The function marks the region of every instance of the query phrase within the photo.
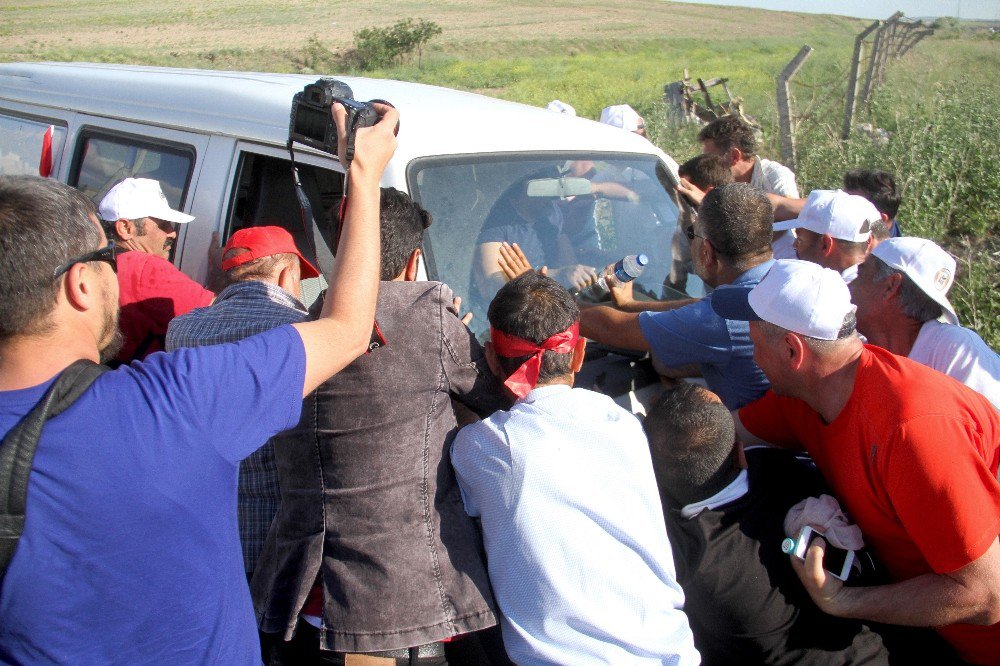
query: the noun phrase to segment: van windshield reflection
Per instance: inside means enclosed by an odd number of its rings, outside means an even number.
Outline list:
[[[669,287],[672,238],[677,227],[678,209],[670,175],[655,156],[611,154],[520,156],[468,156],[417,160],[407,171],[411,193],[434,217],[426,236],[425,249],[429,277],[447,283],[474,315],[471,326],[478,336],[489,327],[485,313],[490,301],[505,279],[497,263],[501,243],[517,243],[534,267],[547,266],[549,275],[571,290],[626,255],[645,253],[651,261],[635,284],[636,298],[659,299],[681,296]],[[688,281],[688,292],[700,296],[701,284],[696,278]]]

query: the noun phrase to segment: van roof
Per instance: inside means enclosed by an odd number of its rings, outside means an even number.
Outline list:
[[[225,135],[279,145],[285,144],[292,96],[319,76],[81,63],[0,63],[0,99],[210,134]],[[579,150],[655,154],[671,164],[672,160],[642,137],[606,125],[529,106],[435,86],[383,79],[336,77],[349,84],[358,100],[387,99],[399,109],[402,117],[400,132],[403,136],[396,157],[406,162],[417,156],[519,151],[574,151]],[[431,132],[423,129],[440,125],[443,131]]]

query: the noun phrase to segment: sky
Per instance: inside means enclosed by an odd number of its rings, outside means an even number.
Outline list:
[[[798,12],[835,14],[860,18],[885,19],[897,11],[903,11],[907,17],[915,18],[945,16],[957,16],[963,19],[977,19],[1000,20],[1000,0],[675,0],[682,2],[690,2],[702,4],[729,5]]]

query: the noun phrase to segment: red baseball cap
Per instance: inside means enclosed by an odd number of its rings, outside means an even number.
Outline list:
[[[242,249],[247,251],[222,260],[222,269],[226,271],[253,260],[277,254],[291,253],[297,255],[300,261],[302,279],[319,277],[317,269],[308,262],[298,250],[292,237],[288,231],[281,227],[275,226],[261,226],[241,229],[234,233],[230,238],[223,249],[224,258],[231,250]]]

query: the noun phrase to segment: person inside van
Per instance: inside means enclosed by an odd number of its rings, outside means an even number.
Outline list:
[[[177,224],[188,224],[196,218],[170,208],[159,181],[143,178],[126,178],[113,187],[100,203],[99,212],[108,236],[112,237],[118,249],[118,266],[120,325],[124,342],[115,360],[120,365],[143,359],[153,352],[164,350],[167,326],[174,317],[211,304],[216,295],[188,277],[170,262],[170,254],[177,236]]]
[[[567,287],[580,289],[598,279],[596,266],[580,263],[578,256],[593,235],[581,230],[574,239],[569,236],[566,221],[566,209],[555,196],[534,196],[529,187],[531,182],[551,178],[561,176],[554,168],[530,174],[511,185],[497,200],[488,214],[478,238],[474,266],[474,284],[478,285],[479,296],[488,301],[507,280],[499,264],[501,246],[517,244],[528,258],[548,266],[548,275]]]

